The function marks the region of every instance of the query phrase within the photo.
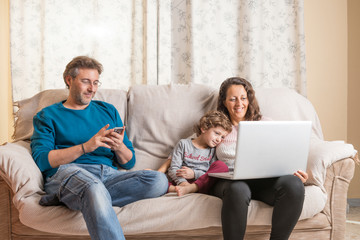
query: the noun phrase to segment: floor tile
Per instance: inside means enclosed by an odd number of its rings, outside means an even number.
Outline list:
[[[359,240],[360,238],[360,207],[351,207],[350,205],[349,210],[349,211],[347,215],[346,232],[346,240]]]

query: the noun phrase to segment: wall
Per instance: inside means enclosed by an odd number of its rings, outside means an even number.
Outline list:
[[[10,60],[10,52],[9,45],[10,47],[9,38],[9,0],[2,0],[0,3],[0,66],[0,117],[0,144],[4,143],[10,139],[13,131],[12,104],[11,90],[10,69],[9,58]]]
[[[307,83],[308,97],[316,109],[321,122],[325,140],[347,140],[347,55],[347,5],[346,0],[304,0],[306,51]]]
[[[359,26],[360,22],[360,1],[356,0],[348,0],[348,71],[348,142],[352,143],[357,150],[360,151],[360,109],[359,105],[360,99],[359,95],[360,93],[360,63],[359,59],[360,53],[360,30]],[[350,185],[348,197],[351,198],[360,198],[360,169],[358,165],[356,168],[355,175]]]
[[[321,121],[324,134],[325,140],[344,140],[354,145],[355,149],[360,150],[360,126],[359,122],[360,114],[360,109],[357,105],[359,101],[360,83],[359,79],[360,73],[360,63],[358,59],[360,52],[359,44],[360,40],[360,33],[359,29],[360,17],[360,1],[356,0],[305,0],[305,23],[307,74],[308,88],[308,97],[315,107]],[[350,198],[360,198],[360,171],[359,166],[356,166],[355,175],[350,185],[348,196]]]

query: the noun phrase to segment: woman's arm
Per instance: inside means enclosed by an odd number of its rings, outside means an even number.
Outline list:
[[[169,158],[161,165],[157,171],[164,173],[166,173],[169,167],[170,167],[171,162],[171,158],[169,155]]]

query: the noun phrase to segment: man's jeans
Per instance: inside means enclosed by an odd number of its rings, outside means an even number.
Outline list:
[[[45,190],[48,195],[44,196],[40,202],[43,205],[52,205],[60,202],[65,204],[69,209],[81,211],[85,220],[91,239],[115,240],[120,239],[125,239],[119,222],[116,213],[111,206],[117,206],[121,207],[125,205],[142,199],[158,197],[166,193],[168,186],[168,181],[165,175],[159,172],[145,170],[141,171],[125,172],[119,171],[108,166],[102,165],[76,164],[67,164],[59,167],[58,171],[52,177],[46,178]]]

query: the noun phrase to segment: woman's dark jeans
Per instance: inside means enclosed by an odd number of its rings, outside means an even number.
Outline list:
[[[223,200],[222,215],[222,225],[224,240],[238,240],[244,238],[247,222],[248,207],[250,203],[251,199],[258,200],[274,207],[272,217],[271,240],[283,240],[288,239],[299,218],[302,211],[304,199],[304,186],[302,182],[298,177],[292,175],[280,176],[282,177],[261,179],[241,180],[219,180],[214,186],[210,193],[215,196],[219,197]]]

